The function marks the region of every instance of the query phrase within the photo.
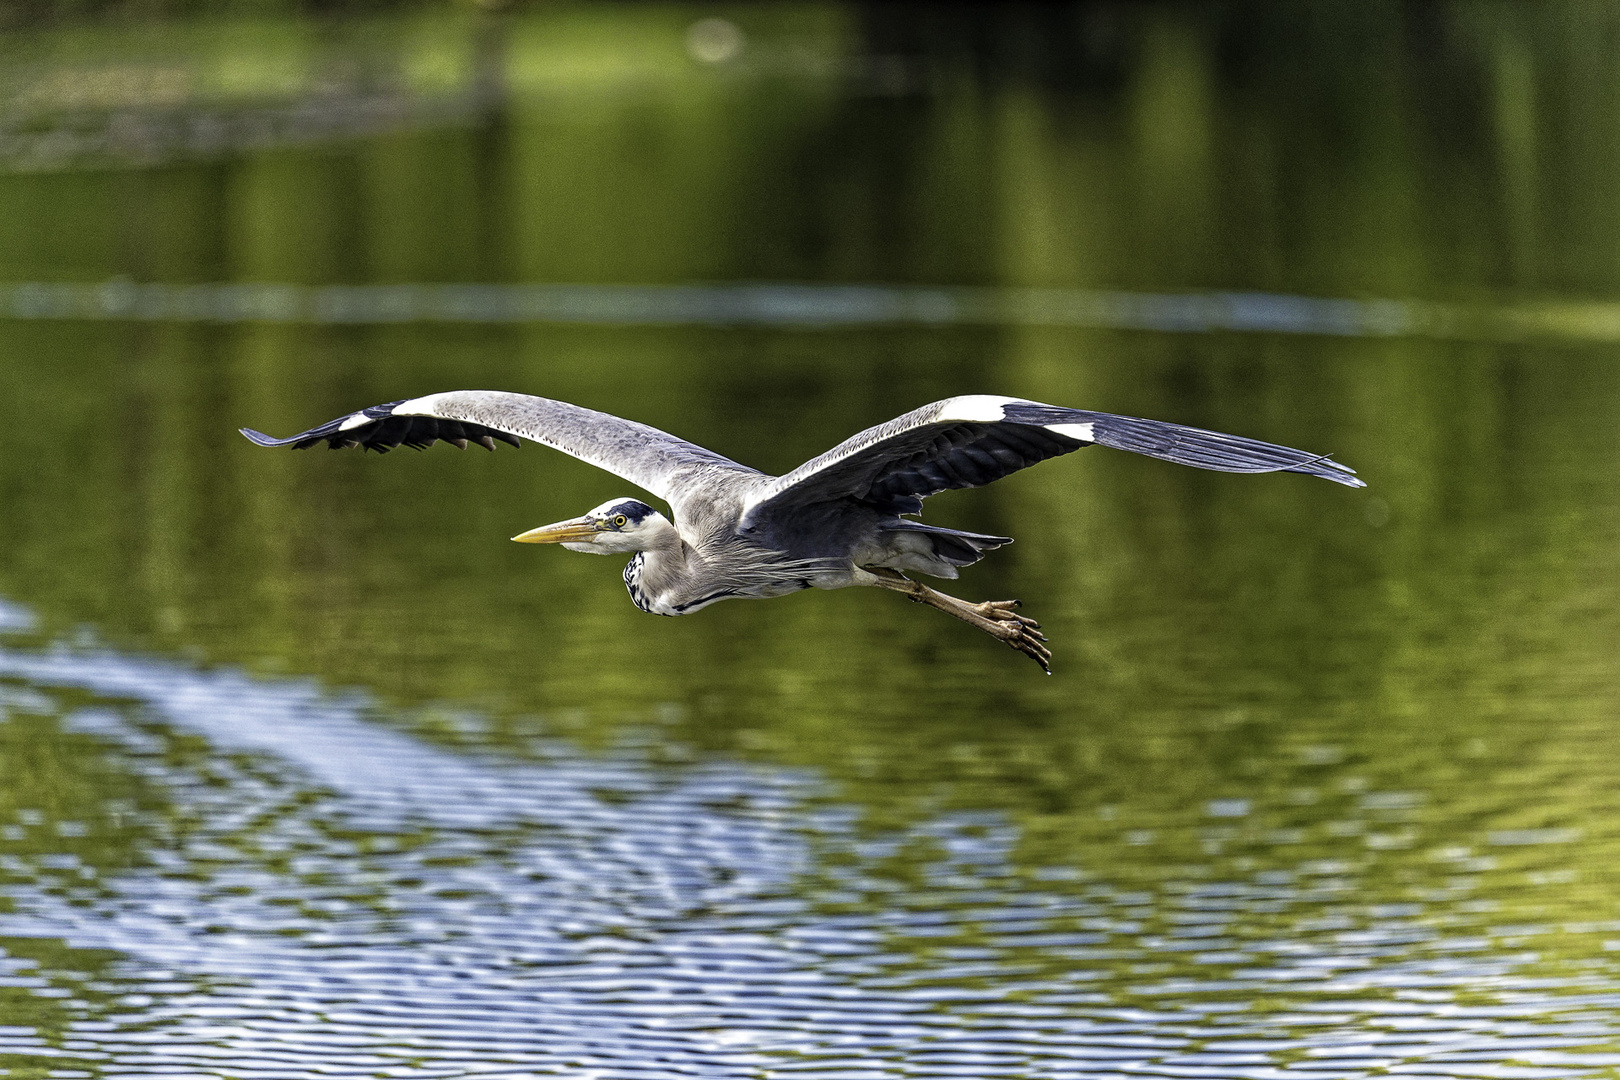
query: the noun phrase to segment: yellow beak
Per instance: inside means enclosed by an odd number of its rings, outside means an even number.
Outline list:
[[[511,538],[517,542],[540,544],[589,541],[599,532],[598,524],[588,517],[580,517],[530,530]]]

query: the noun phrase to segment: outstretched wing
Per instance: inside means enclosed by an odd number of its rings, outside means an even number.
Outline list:
[[[745,530],[784,509],[847,498],[897,514],[920,512],[923,498],[944,490],[981,486],[1046,459],[1096,443],[1203,469],[1248,473],[1283,471],[1306,473],[1352,487],[1365,487],[1350,468],[1324,456],[1232,435],[1163,422],[1053,406],[1015,398],[975,395],[936,402],[863,432],[787,474],[762,484],[751,498],[741,525]]]
[[[258,445],[307,448],[324,441],[333,449],[357,446],[385,452],[403,444],[420,450],[440,439],[462,446],[477,441],[493,451],[495,439],[518,447],[520,437],[550,446],[619,476],[667,501],[678,516],[691,496],[709,494],[715,486],[758,478],[759,473],[706,449],[649,426],[553,399],[495,391],[454,391],[373,406],[281,440],[244,427],[240,432]]]

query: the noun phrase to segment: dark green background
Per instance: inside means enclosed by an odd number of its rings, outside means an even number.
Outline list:
[[[118,648],[368,689],[429,738],[438,706],[487,712],[510,752],[543,731],[600,746],[664,708],[659,738],[682,752],[811,768],[876,824],[961,808],[1005,812],[1019,826],[1021,867],[1076,866],[1123,883],[1237,877],[1314,858],[1343,860],[1367,904],[1488,897],[1498,920],[1563,926],[1620,915],[1620,681],[1620,372],[1608,329],[1563,342],[1128,332],[1032,327],[350,326],[0,319],[0,593],[38,612],[37,642],[89,634]],[[765,281],[1064,286],[1167,292],[1210,289],[1496,305],[1616,300],[1620,269],[1620,13],[1603,3],[1056,7],[1000,13],[833,6],[425,8],[414,13],[197,12],[171,22],[19,20],[0,48],[11,166],[0,178],[0,281],[665,283]],[[767,471],[784,471],[863,427],[945,395],[986,392],[1186,422],[1336,454],[1370,483],[1362,493],[1295,476],[1227,477],[1095,449],[929,505],[929,521],[1019,537],[955,585],[969,599],[1021,596],[1053,640],[1055,677],[955,622],[878,592],[813,593],[656,620],[630,606],[615,562],[509,544],[505,537],[633,491],[628,484],[543,449],[372,455],[256,450],[236,427],[289,434],[357,407],[462,386],[542,393],[652,423]],[[47,168],[18,147],[54,130],[97,131],[117,117],[241,116],[372,99],[465,110],[451,120],[205,151],[160,143],[148,162],[85,145]],[[14,744],[0,798],[84,818],[102,758],[76,742],[46,771]],[[723,64],[689,56],[688,27],[718,13],[743,30],[746,46]],[[1613,965],[1597,931],[1551,929],[1537,962]],[[1208,801],[1234,797],[1253,806],[1211,845]],[[1366,791],[1416,793],[1390,821],[1367,809]],[[1559,830],[1560,845],[1491,843],[1525,829]]]

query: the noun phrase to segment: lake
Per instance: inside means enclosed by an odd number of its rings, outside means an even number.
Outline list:
[[[1620,1077],[1620,197],[1620,14],[1593,4],[1550,5],[1086,7],[936,15],[822,4],[751,8],[569,7],[41,25],[0,39],[0,643],[0,1066],[14,1076],[742,1077]],[[773,474],[929,400],[980,392],[1171,420],[1334,454],[1369,483],[1359,492],[1295,475],[1218,475],[1097,448],[928,502],[928,522],[1018,538],[944,588],[971,600],[1021,597],[1052,640],[1054,676],[970,628],[880,590],[815,591],[661,620],[635,610],[612,561],[506,540],[636,489],[544,447],[359,454],[260,450],[237,427],[288,435],[364,406],[460,387],[540,393],[650,423]]]

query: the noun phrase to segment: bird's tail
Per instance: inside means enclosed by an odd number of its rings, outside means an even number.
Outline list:
[[[890,530],[924,534],[932,544],[935,557],[953,567],[967,566],[977,562],[989,551],[1013,542],[1012,538],[944,528],[909,520],[902,519],[896,524],[890,524]]]

